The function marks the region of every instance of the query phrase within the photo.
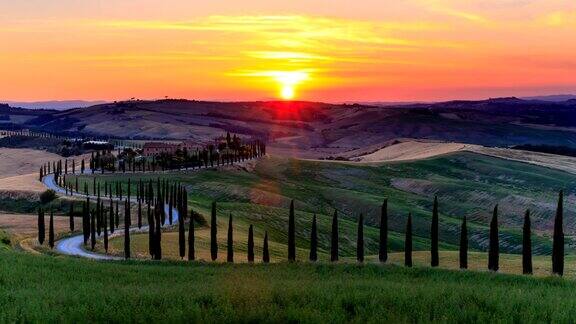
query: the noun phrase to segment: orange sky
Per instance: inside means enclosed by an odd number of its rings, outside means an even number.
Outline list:
[[[564,0],[406,0],[398,1],[364,0],[360,1],[322,0],[263,1],[259,0],[228,1],[150,0],[25,0],[27,1],[0,1],[0,99],[26,101],[34,100],[160,98],[166,96],[176,98],[229,100],[255,100],[294,96],[299,99],[326,101],[361,101],[438,100],[458,98],[479,98],[514,95],[518,96],[576,92],[576,2]]]

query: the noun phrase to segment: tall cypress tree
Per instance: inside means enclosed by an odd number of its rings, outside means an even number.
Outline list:
[[[293,263],[296,259],[295,238],[295,217],[294,206],[294,202],[292,199],[290,206],[289,214],[288,235],[288,260]]]
[[[499,246],[498,223],[498,204],[494,207],[492,219],[490,223],[489,250],[489,258],[488,269],[492,271],[498,271],[499,267]]]
[[[155,251],[155,222],[154,217],[151,212],[151,208],[149,203],[147,203],[147,216],[148,220],[149,240],[149,253],[152,259],[154,259]]]
[[[43,245],[45,238],[45,222],[43,209],[41,207],[39,208],[38,209],[38,240],[41,246],[42,245]]]
[[[90,231],[91,233],[91,249],[94,250],[96,243],[96,212],[94,211],[90,213],[91,215],[91,219],[90,223],[91,227]]]
[[[117,199],[116,203],[115,214],[115,219],[116,227],[119,227],[119,220],[120,222],[119,215],[119,202]]]
[[[217,228],[216,207],[216,202],[212,202],[211,215],[211,257],[212,261],[216,260],[218,255],[217,234]]]
[[[114,233],[114,222],[115,224],[114,218],[114,214],[113,203],[111,199],[110,201],[110,211],[109,215],[110,231],[112,233]]]
[[[97,199],[96,210],[95,221],[96,231],[99,236],[101,233],[101,221],[100,223],[101,217],[101,210],[102,208],[100,199],[99,198]]]
[[[247,258],[249,263],[255,262],[254,261],[254,240],[253,225],[250,225],[249,227],[248,238],[248,249]]]
[[[317,261],[317,249],[318,245],[317,230],[317,225],[316,214],[314,214],[313,217],[311,230],[310,247],[309,261],[313,262]]]
[[[73,232],[74,230],[74,202],[71,202],[70,204],[69,217],[69,221],[70,231]]]
[[[103,226],[104,244],[104,248],[106,253],[108,253],[108,232],[107,217],[103,217]],[[112,211],[109,212],[112,214]]]
[[[405,266],[410,267],[412,267],[412,220],[411,213],[409,213],[406,225],[405,240]]]
[[[357,238],[357,261],[361,263],[364,261],[364,241],[363,220],[363,215],[361,212],[360,215],[358,219]]]
[[[263,255],[262,259],[263,263],[269,263],[270,261],[269,249],[268,244],[268,237],[267,230],[265,233],[263,245]]]
[[[552,273],[562,276],[564,271],[564,244],[563,221],[563,191],[560,191],[558,201],[555,220],[554,223],[553,244],[552,255]]]
[[[185,249],[186,249],[185,233],[184,220],[182,216],[178,218],[178,222],[179,242],[179,254],[182,260],[185,257],[186,253]],[[179,214],[182,215],[182,213]]]
[[[49,244],[50,248],[53,248],[54,246],[55,235],[54,234],[54,221],[53,219],[54,217],[52,208],[50,214],[49,233]]]
[[[464,216],[461,227],[460,240],[459,260],[460,264],[460,269],[467,269],[468,267],[468,240],[467,223],[466,216]]]
[[[155,239],[155,252],[154,257],[157,261],[162,259],[162,250],[161,241],[162,235],[161,231],[162,223],[162,218],[163,208],[157,205],[156,207],[155,205],[155,213],[156,217],[155,222],[156,228],[154,237]]]
[[[84,245],[87,245],[88,241],[90,238],[91,229],[90,208],[90,199],[91,198],[87,197],[84,205],[85,207],[83,218],[83,226],[85,226],[85,231],[84,236],[85,234],[84,241]]]
[[[523,274],[533,274],[532,259],[531,235],[531,229],[530,212],[531,211],[527,210],[524,217],[523,234],[522,256]]]
[[[172,225],[173,221],[173,216],[174,198],[171,190],[167,190],[165,191],[170,192],[168,199],[168,216],[169,224]],[[180,210],[180,208],[177,209]],[[179,207],[181,207],[180,205]]]
[[[130,238],[130,217],[128,216],[129,217],[124,217],[124,253],[125,259],[129,259],[131,257]],[[130,213],[130,205],[129,201],[125,201],[125,215],[129,215]]]
[[[438,226],[439,221],[438,216],[438,200],[436,195],[434,199],[432,218],[431,225],[431,266],[436,268],[439,264],[439,260],[438,243],[439,239]]]
[[[338,217],[337,210],[335,210],[333,216],[332,222],[331,243],[331,261],[333,262],[338,261],[339,242],[338,223]]]
[[[228,230],[227,243],[227,262],[234,262],[234,258],[233,239],[233,231],[232,220],[232,216],[230,213],[229,218]]]
[[[195,211],[191,210],[190,220],[189,224],[188,241],[188,260],[191,261],[195,260],[195,249],[194,242],[195,244],[194,227],[194,212]]]
[[[137,219],[138,228],[140,229],[142,226],[142,203],[140,199],[138,199],[138,212],[137,216],[138,220]]]
[[[388,202],[386,198],[381,207],[380,227],[379,248],[379,262],[387,262],[387,252],[388,230],[388,223],[387,206]]]

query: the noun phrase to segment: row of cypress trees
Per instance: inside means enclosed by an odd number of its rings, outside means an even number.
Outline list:
[[[197,166],[199,169],[203,166],[207,168],[217,166],[232,164],[266,155],[266,144],[258,140],[253,143],[249,143],[243,144],[236,148],[233,155],[225,156],[209,152],[216,152],[215,148],[211,145],[197,152],[198,163],[191,165],[193,169]],[[44,163],[39,169],[39,180],[42,181],[43,177],[54,172],[56,182],[60,184],[59,176],[68,174],[70,168],[72,174],[76,174],[76,159],[65,159],[56,161]],[[152,161],[148,161],[136,162],[131,159],[127,161],[118,161],[118,169],[125,173],[126,170],[134,172],[151,172],[170,170],[169,165],[160,161],[156,161],[156,157],[152,156]],[[105,170],[116,170],[116,157],[114,157],[111,150],[100,151],[92,152],[88,162],[92,175],[99,169],[102,174]],[[80,173],[84,173],[86,169],[86,163],[84,159],[81,159],[80,166]],[[180,169],[183,165],[175,164],[174,168]],[[71,189],[70,185],[65,186]],[[76,188],[77,193],[79,188]]]
[[[563,221],[563,192],[560,190],[554,224],[552,259],[552,273],[563,276],[564,268],[564,244]],[[496,205],[493,210],[492,217],[490,222],[488,254],[488,269],[492,271],[499,271],[499,253],[498,206]],[[530,211],[526,210],[524,217],[522,253],[522,266],[524,274],[532,274],[533,270],[532,261],[532,249]],[[432,267],[439,267],[439,223],[438,198],[435,196],[432,210],[431,229],[431,244],[430,257]],[[387,253],[388,249],[388,203],[385,199],[381,208],[380,226],[379,261],[386,262],[388,257]],[[467,218],[463,217],[460,230],[459,263],[461,269],[468,269],[468,239]],[[404,260],[405,266],[411,267],[413,265],[412,258],[413,245],[412,236],[412,216],[409,212],[406,224],[405,235]],[[295,236],[294,201],[290,205],[288,225],[288,261],[295,261]],[[330,250],[330,258],[332,262],[338,261],[339,257],[338,212],[335,211],[332,220],[332,228]],[[361,213],[358,218],[356,253],[357,261],[364,262],[364,219]],[[316,215],[313,215],[310,238],[310,248],[309,261],[317,261],[318,236],[317,232]]]
[[[145,185],[141,180],[137,188],[138,214],[138,228],[142,227],[142,202],[146,202],[149,227],[149,251],[152,258],[161,260],[161,226],[165,221],[164,203],[168,204],[169,222],[172,225],[172,211],[174,207],[179,213],[179,253],[182,259],[186,255],[185,218],[188,212],[185,188],[179,184],[157,181],[157,188],[155,192],[151,180]],[[93,250],[96,238],[95,232],[100,235],[104,226],[104,244],[107,251],[107,233],[108,223],[104,213],[103,201],[98,196],[95,210],[90,210],[90,198],[83,203],[84,237],[85,244],[90,237]],[[552,257],[552,273],[563,276],[564,266],[563,199],[563,192],[560,190],[554,226]],[[489,228],[488,269],[492,271],[499,271],[499,250],[498,205],[493,210]],[[522,255],[523,274],[533,273],[532,258],[530,212],[526,211],[524,217]],[[431,228],[431,267],[439,267],[439,217],[438,198],[435,197],[432,209]],[[387,262],[388,220],[388,203],[385,199],[381,207],[380,228],[379,261]],[[288,232],[288,262],[296,261],[295,220],[294,200],[289,207]],[[461,223],[459,258],[460,268],[464,269],[468,268],[468,237],[467,220],[465,216]],[[216,202],[213,201],[211,210],[210,243],[211,260],[216,260],[218,255]],[[338,214],[335,210],[332,221],[330,260],[335,262],[339,259]],[[412,266],[412,215],[409,214],[406,222],[405,239],[405,266]],[[364,262],[364,218],[361,213],[358,219],[356,254],[358,262]],[[318,260],[318,239],[316,214],[312,221],[309,261]],[[195,212],[191,211],[188,233],[188,260],[195,260],[194,239],[194,224]],[[125,213],[126,256],[130,256],[129,245],[130,207],[129,200],[130,190],[128,190],[128,198],[125,202]],[[228,225],[228,246],[227,261],[234,262],[233,239],[233,218],[230,214]],[[113,217],[114,206],[110,199],[109,220],[111,234],[119,226],[118,207],[117,201],[115,217]],[[248,262],[254,262],[254,243],[253,226],[250,224],[248,239]],[[44,221],[44,210],[40,208],[38,212],[39,241],[43,245],[45,228]],[[52,248],[54,243],[53,215],[51,210],[49,243]],[[265,234],[263,259],[269,261],[267,233]],[[74,231],[73,206],[70,210],[70,229]]]

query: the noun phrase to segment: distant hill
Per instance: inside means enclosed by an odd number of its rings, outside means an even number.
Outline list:
[[[8,104],[13,107],[17,107],[29,109],[48,109],[63,110],[75,108],[82,108],[105,103],[105,101],[88,101],[78,100],[56,101],[49,101],[27,102],[5,101],[0,100],[0,103]]]
[[[523,99],[528,100],[537,100],[544,101],[559,102],[563,102],[569,100],[576,100],[576,95],[570,94],[561,94],[559,95],[553,95],[539,96],[527,97],[523,97]]]
[[[271,151],[309,157],[330,156],[334,154],[359,150],[377,150],[390,141],[399,138],[410,138],[479,144],[487,146],[540,145],[550,145],[576,148],[576,100],[557,102],[527,100],[511,97],[476,101],[460,100],[437,103],[425,103],[382,106],[354,104],[333,104],[297,101],[293,102],[271,101],[249,102],[212,102],[168,99],[155,101],[130,101],[102,104],[84,108],[59,111],[12,110],[4,112],[14,126],[60,133],[64,132],[137,139],[194,139],[200,142],[206,142],[228,131],[246,137],[255,137],[269,140]]]

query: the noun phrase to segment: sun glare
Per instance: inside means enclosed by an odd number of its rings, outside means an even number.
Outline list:
[[[303,81],[308,79],[309,75],[307,72],[299,71],[275,71],[272,75],[276,81],[280,84],[280,97],[285,100],[289,100],[294,99],[295,95],[295,87]]]
[[[267,71],[245,71],[234,73],[234,75],[263,78],[261,81],[265,81],[268,86],[271,79],[278,84],[277,92],[278,97],[284,100],[291,100],[297,97],[297,87],[301,85],[305,81],[311,79],[310,71],[303,70],[293,71],[285,71],[271,70]]]
[[[289,100],[293,99],[295,95],[293,86],[285,85],[283,85],[280,92],[280,97],[285,100]]]

